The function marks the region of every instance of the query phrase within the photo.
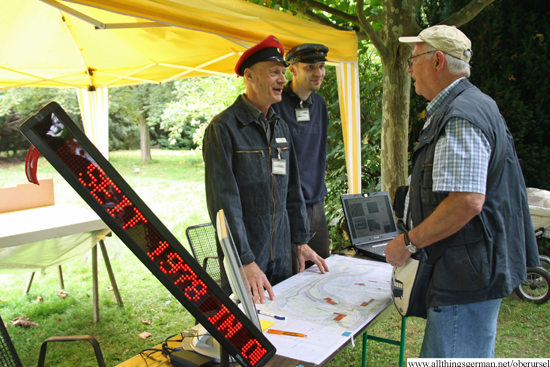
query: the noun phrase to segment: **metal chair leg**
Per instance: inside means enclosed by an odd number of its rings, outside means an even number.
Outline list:
[[[61,265],[59,265],[58,268],[58,280],[61,291],[62,290],[64,289],[64,283],[62,269]]]
[[[97,340],[91,336],[85,335],[80,335],[78,336],[54,337],[49,338],[42,343],[40,350],[38,363],[38,367],[42,367],[44,366],[47,349],[47,344],[50,342],[56,342],[79,341],[86,341],[90,342],[93,347],[94,351],[99,367],[106,367],[102,353],[99,344]]]
[[[30,290],[32,283],[34,278],[35,272],[32,272],[30,276],[24,291],[23,296],[27,295]]]

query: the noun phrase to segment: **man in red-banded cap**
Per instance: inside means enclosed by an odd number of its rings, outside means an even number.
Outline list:
[[[249,283],[253,291],[255,302],[265,303],[265,289],[272,300],[275,296],[271,286],[292,275],[292,246],[296,246],[298,258],[303,270],[306,259],[313,261],[323,273],[328,270],[326,263],[307,244],[311,236],[308,229],[307,214],[301,188],[296,157],[288,126],[271,108],[272,104],[280,101],[285,81],[285,70],[287,65],[284,59],[284,48],[274,36],[270,36],[244,53],[235,66],[236,74],[243,77],[247,92],[236,99],[234,104],[212,119],[206,130],[203,143],[203,154],[205,165],[205,179],[207,206],[212,223],[216,223],[216,216],[219,210],[223,209]],[[222,270],[222,290],[231,293],[226,274]],[[222,250],[218,248],[221,263],[223,255]]]

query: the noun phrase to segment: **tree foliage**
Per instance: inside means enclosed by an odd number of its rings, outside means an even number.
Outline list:
[[[206,123],[215,115],[231,104],[244,89],[242,81],[236,78],[222,77],[209,77],[185,79],[159,84],[143,84],[109,89],[109,150],[130,149],[142,149],[142,160],[150,160],[150,145],[157,144],[164,149],[192,149],[200,146]],[[23,121],[49,102],[56,101],[64,108],[72,119],[82,128],[81,118],[75,89],[15,88],[0,92],[0,151],[27,149],[29,145],[19,131],[19,126]]]
[[[142,161],[146,161],[151,159],[150,152],[150,145],[151,126],[159,124],[164,109],[166,104],[171,101],[174,89],[173,82],[167,82],[159,85],[153,84],[143,84],[124,87],[120,87],[111,89],[109,95],[110,125],[117,125],[110,128],[110,134],[111,148],[115,149],[120,148],[131,148],[135,140],[135,136],[139,136],[139,142],[142,155]]]
[[[361,42],[359,46],[362,51],[359,57],[359,62],[362,72],[360,78],[360,87],[362,147],[361,151],[362,167],[361,178],[363,190],[367,192],[380,190],[381,113],[382,93],[381,83],[382,75],[380,60],[374,48],[366,42]],[[346,238],[346,225],[341,207],[340,196],[348,192],[348,186],[345,156],[344,140],[341,121],[335,68],[328,67],[326,76],[322,88],[319,92],[327,102],[330,120],[329,124],[327,154],[326,182],[328,191],[325,201],[325,209],[330,226],[330,237],[333,242],[333,249],[338,249],[348,246],[349,242]]]
[[[550,155],[550,86],[546,83],[550,62],[550,2],[543,0],[520,1],[516,0],[499,0],[499,2],[475,21],[464,26],[464,31],[475,36],[473,43],[474,60],[472,65],[473,71],[471,80],[483,91],[494,98],[509,127],[514,139],[518,155],[525,163],[524,174],[527,186],[550,190],[550,166],[546,163]]]
[[[550,167],[545,163],[550,154],[550,147],[547,143],[550,139],[550,86],[545,82],[547,71],[550,67],[550,3],[546,0],[521,1],[515,0],[498,0],[470,22],[462,26],[461,30],[472,40],[473,56],[471,63],[472,71],[470,81],[494,99],[505,119],[514,139],[518,156],[525,162],[524,173],[527,186],[550,190]],[[468,0],[446,0],[443,7],[440,0],[426,0],[422,15],[418,13],[417,18],[425,26],[439,23],[465,4]],[[413,95],[411,99],[410,148],[414,146],[424,121],[421,117],[427,103],[425,98]]]
[[[61,105],[81,129],[82,125],[76,93],[72,90],[62,89],[28,88],[13,88],[4,91],[0,91],[0,152],[5,151],[12,151],[14,156],[20,150],[26,150],[30,145],[24,137],[19,133],[19,127],[24,121],[41,108],[54,100]]]
[[[165,106],[160,117],[160,127],[169,133],[169,143],[173,144],[185,142],[187,147],[201,147],[203,134],[207,124],[212,118],[233,103],[237,96],[244,92],[244,85],[241,79],[227,77],[213,76],[179,80],[174,82],[174,99]]]

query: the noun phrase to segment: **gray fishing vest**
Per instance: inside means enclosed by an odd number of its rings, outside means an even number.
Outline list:
[[[441,242],[451,243],[435,266],[428,296],[428,306],[463,304],[505,297],[526,278],[526,267],[538,263],[538,249],[530,216],[525,185],[511,136],[495,102],[465,79],[454,87],[433,116],[429,128],[421,134],[418,144],[413,153],[412,160],[413,167],[409,193],[410,200],[408,216],[417,227],[449,194],[433,192],[433,164],[436,144],[449,120],[456,117],[465,119],[480,128],[488,139],[491,149],[491,155],[488,171],[486,199],[481,213],[475,217],[455,234],[426,248],[427,253]]]

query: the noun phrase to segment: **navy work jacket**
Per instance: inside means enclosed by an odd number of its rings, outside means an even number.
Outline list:
[[[203,154],[205,165],[205,179],[207,206],[212,223],[215,224],[217,212],[223,209],[240,257],[241,262],[245,265],[255,261],[265,274],[273,285],[292,275],[291,247],[295,244],[307,244],[311,236],[308,229],[307,213],[301,188],[297,162],[288,125],[278,117],[274,123],[271,141],[267,141],[267,135],[262,125],[256,121],[241,95],[232,106],[213,118],[206,130],[203,143]],[[281,159],[286,161],[286,175],[272,174],[272,159]]]

